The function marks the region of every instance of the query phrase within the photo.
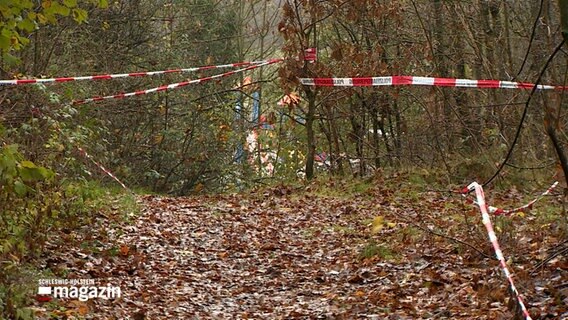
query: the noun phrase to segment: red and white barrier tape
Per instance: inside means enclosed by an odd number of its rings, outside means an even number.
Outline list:
[[[119,179],[110,171],[103,166],[103,165],[98,162],[89,154],[82,148],[78,146],[75,146],[83,156],[89,160],[94,164],[102,171],[107,175],[113,179],[122,186],[125,190],[130,191],[130,189]]]
[[[351,86],[355,87],[366,86],[389,86],[412,85],[451,87],[482,88],[524,89],[533,89],[534,84],[517,82],[494,80],[483,80],[463,79],[449,78],[427,77],[405,76],[383,76],[379,77],[336,78],[300,78],[301,84],[309,86]],[[567,90],[568,86],[538,85],[536,89],[545,90]]]
[[[501,215],[510,215],[517,212],[523,212],[527,210],[532,208],[532,205],[544,197],[551,193],[554,189],[560,182],[556,181],[546,190],[534,199],[528,203],[524,205],[517,208],[506,210],[501,208],[490,206],[486,206],[489,212],[498,216]],[[466,186],[462,193],[466,193],[469,192]],[[476,201],[471,201],[477,205],[479,205]]]
[[[89,154],[82,148],[76,145],[73,141],[63,134],[62,130],[58,127],[54,127],[55,131],[56,131],[63,136],[78,150],[81,155],[90,161],[102,171],[121,185],[123,189],[124,189],[131,192],[131,190],[120,180],[111,172],[98,162]],[[41,115],[42,113],[38,108],[34,111],[37,112]],[[51,117],[47,116],[49,119],[53,120]]]
[[[189,85],[194,84],[201,83],[212,80],[230,76],[239,73],[251,70],[282,61],[282,59],[273,59],[262,63],[251,65],[247,67],[224,73],[206,77],[167,85],[164,85],[159,87],[143,90],[127,93],[123,93],[107,96],[95,97],[87,99],[73,101],[73,104],[78,105],[93,102],[114,99],[120,99],[135,96],[164,91],[175,89]]]
[[[487,230],[490,241],[492,243],[496,257],[499,261],[502,269],[509,283],[511,291],[513,292],[516,297],[519,306],[526,320],[532,320],[525,306],[522,298],[515,286],[510,272],[509,271],[505,260],[492,225],[485,201],[484,191],[481,185],[476,182],[472,182],[467,188],[468,192],[475,190],[478,205],[482,214],[482,221]]]
[[[42,83],[57,82],[66,82],[86,80],[107,80],[121,78],[150,76],[175,73],[181,73],[196,72],[214,69],[233,68],[266,63],[271,60],[261,60],[263,61],[244,62],[228,64],[196,67],[188,68],[174,69],[159,71],[136,72],[132,73],[112,74],[70,77],[48,78],[21,79],[5,80],[0,80],[0,85],[18,85]]]

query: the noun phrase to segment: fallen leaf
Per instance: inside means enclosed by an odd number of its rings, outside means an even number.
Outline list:
[[[121,245],[120,248],[120,254],[123,256],[128,256],[130,249],[131,248],[127,245]]]
[[[384,217],[382,216],[376,216],[373,220],[371,228],[371,233],[374,234],[375,234],[381,231],[384,226]]]

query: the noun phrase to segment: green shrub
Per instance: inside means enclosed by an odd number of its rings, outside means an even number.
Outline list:
[[[0,148],[0,290],[0,317],[27,319],[28,311],[21,307],[26,299],[21,283],[22,271],[29,260],[38,254],[46,238],[46,231],[53,224],[45,222],[57,221],[58,209],[61,205],[61,198],[54,184],[55,178],[54,172],[24,159],[18,151],[18,145],[5,145]]]
[[[119,212],[136,211],[134,197],[120,196],[114,198],[109,189],[86,181],[63,180],[51,170],[24,159],[16,144],[0,146],[0,319],[31,319],[31,311],[26,307],[35,288],[31,288],[36,262],[42,251],[48,235],[55,239],[62,229],[74,229],[92,223],[92,212],[112,206],[117,207]],[[109,201],[110,197],[117,200]]]

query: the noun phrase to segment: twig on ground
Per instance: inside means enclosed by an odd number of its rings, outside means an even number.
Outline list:
[[[560,255],[568,253],[568,246],[554,252],[544,259],[537,264],[529,273],[531,275],[536,272],[536,271],[542,267],[547,263],[555,258]]]
[[[422,226],[399,215],[398,215],[401,219],[415,227],[419,229],[432,234],[436,236],[441,237],[466,246],[472,249],[478,253],[486,258],[493,260],[497,260],[496,258],[489,255],[477,248],[475,246],[464,241],[447,235],[436,232],[428,228]]]

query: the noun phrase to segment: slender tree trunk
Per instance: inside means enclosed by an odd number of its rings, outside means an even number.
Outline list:
[[[406,126],[401,122],[403,121],[402,114],[398,105],[397,100],[396,99],[393,103],[394,111],[395,109],[396,129],[396,133],[393,137],[396,151],[395,151],[398,158],[400,161],[402,154],[402,137],[404,129],[402,129]]]
[[[314,91],[307,87],[303,87],[307,98],[308,108],[306,116],[306,121],[305,125],[307,134],[307,148],[306,163],[305,168],[306,178],[310,180],[314,177],[314,161],[316,145],[314,128],[314,124],[316,108],[316,95]]]
[[[558,109],[555,113],[554,109],[545,108],[545,125],[546,131],[553,144],[561,165],[564,175],[566,183],[564,192],[565,198],[568,191],[568,158],[564,149],[564,144],[558,139],[557,130],[560,126],[559,121],[560,115],[560,111],[562,107],[561,103],[558,103]],[[561,28],[566,48],[568,41],[568,0],[559,0],[560,11],[561,15]]]
[[[325,107],[327,119],[330,135],[331,142],[330,149],[330,161],[332,172],[341,175],[344,173],[343,168],[343,162],[340,155],[341,151],[339,140],[338,126],[335,118],[334,117],[333,107],[329,105]]]
[[[380,159],[380,148],[379,127],[378,110],[377,101],[373,101],[373,104],[370,109],[371,121],[372,122],[373,134],[374,161],[375,165],[376,168],[380,168],[381,164]]]
[[[560,9],[561,19],[561,28],[563,36],[565,41],[568,42],[568,0],[558,0],[559,5]]]
[[[389,105],[388,97],[384,94],[381,98],[380,106],[381,106],[380,110],[379,123],[378,121],[379,130],[382,134],[382,139],[384,143],[387,154],[387,158],[390,166],[393,166],[393,156],[392,152],[393,152],[392,148],[390,144],[388,136],[386,135],[385,120],[385,115],[388,113]]]
[[[440,77],[450,77],[449,70],[447,63],[449,55],[448,52],[448,47],[449,47],[446,35],[445,12],[445,7],[442,1],[438,0],[434,0],[434,37],[437,43],[435,50],[436,55],[434,59],[436,63],[436,68]],[[451,111],[450,103],[447,91],[442,89],[442,101],[440,102],[441,106],[443,126],[446,137],[446,145],[447,151],[451,153],[453,146],[452,140]]]

